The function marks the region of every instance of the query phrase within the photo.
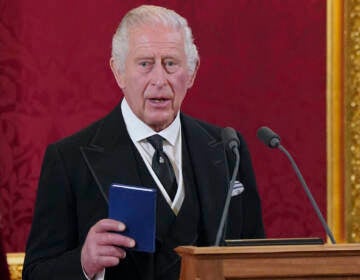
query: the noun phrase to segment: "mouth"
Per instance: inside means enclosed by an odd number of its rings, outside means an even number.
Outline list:
[[[169,98],[159,97],[155,97],[153,98],[148,98],[148,105],[150,105],[152,109],[161,110],[167,110],[171,104],[171,99]]]
[[[157,103],[161,103],[170,100],[166,98],[150,98],[150,101]]]

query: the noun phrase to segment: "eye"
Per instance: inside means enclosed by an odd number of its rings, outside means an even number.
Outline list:
[[[174,66],[175,64],[175,62],[173,61],[167,61],[165,62],[168,67]]]
[[[163,62],[164,67],[168,73],[174,73],[177,69],[179,65],[178,64],[175,60],[171,59],[168,59],[164,60],[164,64]]]
[[[147,71],[151,69],[153,63],[151,61],[147,60],[142,60],[138,62],[138,65],[141,71]]]

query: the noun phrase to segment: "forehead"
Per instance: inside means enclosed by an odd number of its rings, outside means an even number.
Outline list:
[[[133,28],[129,30],[129,52],[136,52],[150,50],[154,51],[169,50],[174,50],[183,52],[185,47],[184,43],[184,39],[183,32],[179,30],[173,28],[160,25],[152,26],[146,26],[142,25],[142,26],[133,27]]]

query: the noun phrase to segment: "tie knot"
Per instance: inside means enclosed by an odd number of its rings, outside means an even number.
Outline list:
[[[152,136],[147,138],[148,142],[153,146],[155,150],[162,151],[163,151],[163,137],[158,134],[156,134]]]

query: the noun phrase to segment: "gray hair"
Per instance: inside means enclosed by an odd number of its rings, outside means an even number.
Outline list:
[[[120,71],[124,71],[125,66],[125,62],[129,47],[128,43],[129,35],[129,30],[134,27],[142,25],[160,24],[169,27],[173,28],[176,30],[183,30],[185,44],[184,48],[187,59],[187,63],[190,73],[194,72],[199,59],[197,48],[193,41],[193,37],[191,29],[188,25],[187,20],[172,10],[162,7],[150,5],[142,5],[128,12],[121,21],[112,39],[112,56],[116,66]]]

